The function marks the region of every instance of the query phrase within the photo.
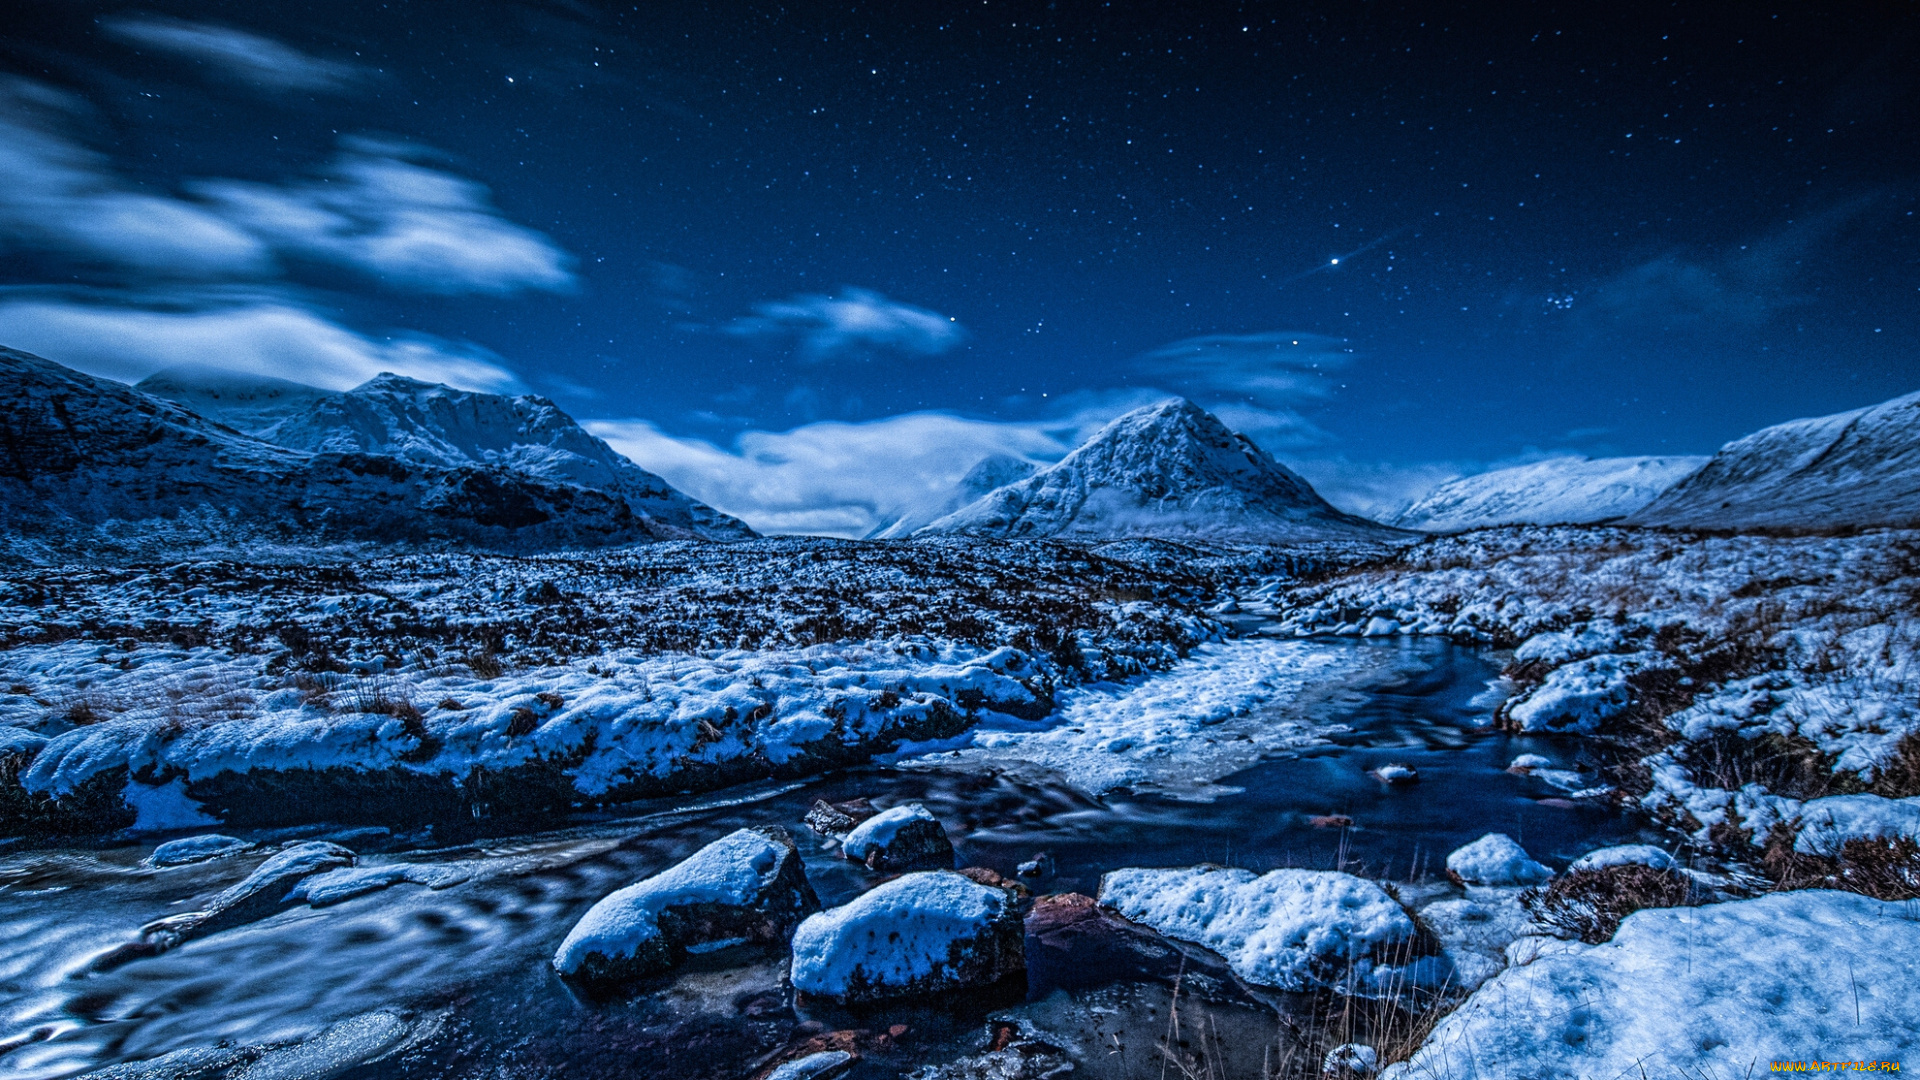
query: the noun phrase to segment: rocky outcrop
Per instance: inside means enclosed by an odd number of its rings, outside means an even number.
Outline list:
[[[670,869],[608,895],[588,910],[560,945],[551,962],[560,974],[592,990],[602,990],[669,971],[692,955],[737,945],[783,945],[797,923],[820,908],[791,837],[779,827],[738,830],[708,845]]]
[[[982,885],[949,870],[907,874],[879,886],[846,905],[813,915],[800,925],[793,938],[792,985],[803,994],[846,1003],[930,995],[988,986],[1024,969],[1023,925],[1014,897],[1006,890]]]

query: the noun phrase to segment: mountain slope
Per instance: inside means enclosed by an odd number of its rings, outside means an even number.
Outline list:
[[[1767,428],[1726,445],[1703,467],[1627,519],[1629,523],[1680,527],[1805,529],[1838,526],[1906,525],[1920,523],[1920,392],[1852,412],[1793,421]]]
[[[466,391],[385,373],[349,391],[298,393],[285,381],[256,379],[251,390],[242,378],[175,369],[145,379],[136,388],[177,401],[246,433],[285,447],[316,452],[389,454],[412,462],[449,467],[478,465],[506,468],[538,479],[602,491],[624,499],[635,513],[658,525],[658,533],[721,540],[747,539],[756,535],[744,523],[685,496],[661,478],[637,466],[584,429],[549,399],[531,395],[509,396]]]
[[[904,539],[921,528],[962,508],[996,489],[1031,476],[1038,467],[1031,462],[1004,454],[994,454],[980,461],[944,496],[929,499],[923,504],[907,511],[893,521],[872,531],[867,539]]]
[[[57,555],[97,544],[121,550],[240,541],[314,545],[352,541],[466,545],[513,552],[624,544],[658,538],[619,498],[571,485],[548,482],[496,468],[427,466],[366,453],[307,453],[273,445],[211,422],[174,403],[14,350],[0,351],[0,524],[14,541],[40,542]]]
[[[1558,458],[1461,478],[1442,484],[1390,520],[1392,525],[1429,532],[1458,532],[1476,528],[1521,524],[1592,524],[1615,520],[1639,510],[1667,488],[1707,463],[1705,456],[1589,458]]]
[[[962,534],[1007,537],[1190,536],[1259,542],[1344,539],[1383,539],[1398,535],[1395,530],[1334,510],[1303,480],[1250,441],[1226,428],[1217,418],[1185,399],[1173,399],[1122,415],[1058,463],[992,493],[922,529],[917,535]]]

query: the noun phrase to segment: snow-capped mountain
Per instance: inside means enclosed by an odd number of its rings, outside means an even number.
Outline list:
[[[1832,526],[1908,525],[1920,522],[1920,392],[1866,408],[1830,416],[1797,420],[1770,427],[1725,445],[1704,467],[1675,485],[1629,519],[1634,524],[1711,528],[1816,528]]]
[[[722,540],[748,539],[756,534],[742,522],[689,498],[592,435],[548,399],[531,395],[509,396],[466,391],[386,373],[346,392],[328,392],[283,381],[173,368],[142,381],[137,389],[173,400],[250,435],[289,448],[316,452],[389,454],[408,461],[445,467],[488,466],[617,495],[637,514],[655,524],[659,533]]]
[[[907,511],[893,521],[874,530],[868,535],[867,539],[904,539],[916,531],[966,506],[996,489],[1031,476],[1039,468],[1034,463],[1005,454],[994,454],[980,461],[948,492]]]
[[[1562,457],[1460,478],[1442,484],[1391,519],[1391,525],[1428,532],[1454,532],[1504,525],[1594,524],[1616,520],[1641,509],[1668,487],[1706,464],[1706,456],[1592,458]]]
[[[0,349],[0,522],[17,552],[24,546],[66,556],[95,546],[123,551],[173,549],[209,544],[273,543],[306,546],[355,541],[466,545],[514,552],[625,544],[660,538],[661,534],[616,496],[495,467],[425,465],[382,454],[301,451],[274,445],[212,422],[175,403],[17,351]]]
[[[1172,399],[1119,417],[1061,461],[991,493],[927,526],[917,535],[958,534],[1006,537],[1188,536],[1261,542],[1298,540],[1385,539],[1396,531],[1334,509],[1297,475],[1203,409],[1184,399]]]

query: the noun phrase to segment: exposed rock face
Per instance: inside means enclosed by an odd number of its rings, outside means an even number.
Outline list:
[[[961,534],[1002,537],[1192,536],[1256,542],[1306,540],[1392,539],[1395,530],[1338,511],[1322,499],[1307,482],[1189,400],[1174,399],[1120,416],[1062,461],[992,493],[926,527],[916,535]]]
[[[261,380],[257,386],[231,375],[172,370],[144,379],[136,389],[179,402],[266,442],[316,453],[379,454],[446,468],[477,466],[504,469],[546,482],[575,486],[621,498],[656,536],[738,540],[756,535],[744,523],[691,499],[589,433],[550,400],[532,395],[509,396],[466,391],[386,373],[347,392],[325,392],[278,380]]]
[[[1595,524],[1616,520],[1638,511],[1672,485],[1699,469],[1709,459],[1701,456],[1594,458],[1565,457],[1464,477],[1442,484],[1394,517],[1390,523],[1398,527],[1429,532],[1455,532],[1506,525]]]
[[[591,989],[602,990],[668,971],[694,954],[738,944],[778,945],[786,942],[799,920],[820,908],[791,837],[778,827],[739,830],[710,844],[668,870],[608,895],[589,909],[560,945],[552,961],[557,971]]]
[[[847,834],[842,844],[846,858],[864,863],[869,869],[884,872],[905,872],[919,870],[952,869],[955,861],[954,848],[939,821],[920,804],[906,804],[880,813],[862,822]]]
[[[296,451],[262,442],[120,384],[84,375],[41,358],[0,348],[0,522],[18,543],[40,540],[73,555],[77,546],[114,541],[128,547],[182,547],[221,541],[310,544],[360,541],[471,546],[517,551],[629,544],[654,538],[654,533],[619,497],[494,467],[420,465],[382,454]]]
[[[999,488],[1025,479],[1037,471],[1038,466],[1026,460],[996,453],[984,459],[971,468],[954,488],[942,496],[910,509],[890,523],[877,529],[870,535],[869,539],[905,539],[918,530],[968,505]]]
[[[1005,890],[982,885],[949,870],[908,874],[883,884],[846,905],[808,917],[794,935],[791,981],[800,993],[848,1003],[941,993],[987,986],[1024,969],[1023,925],[1014,898]]]
[[[843,838],[861,822],[873,817],[876,812],[866,798],[857,798],[836,804],[817,799],[804,818],[805,823],[816,833],[824,837]]]
[[[1811,529],[1844,526],[1907,525],[1920,523],[1920,392],[1870,407],[1825,417],[1797,420],[1771,427],[1727,444],[1704,466],[1627,519],[1630,524],[1719,529]]]

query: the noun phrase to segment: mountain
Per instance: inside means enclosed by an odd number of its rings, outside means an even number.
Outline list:
[[[1120,416],[1061,461],[987,495],[919,531],[916,535],[961,534],[1006,537],[1186,536],[1260,542],[1307,540],[1389,539],[1402,533],[1332,508],[1304,481],[1246,438],[1227,429],[1216,417],[1183,398],[1170,400]]]
[[[1700,468],[1709,459],[1703,456],[1594,458],[1562,457],[1466,477],[1444,483],[1391,519],[1391,525],[1428,532],[1459,532],[1477,528],[1519,524],[1593,524],[1615,520],[1639,510],[1675,482]]]
[[[589,433],[551,401],[534,395],[508,396],[466,391],[386,373],[346,392],[329,392],[286,381],[174,368],[143,380],[136,389],[170,399],[257,438],[288,448],[315,452],[388,454],[410,462],[446,467],[483,466],[503,468],[537,479],[601,491],[624,499],[634,513],[656,525],[656,533],[719,540],[747,540],[757,535],[742,522],[689,498]]]
[[[0,524],[14,552],[30,548],[66,558],[93,547],[125,551],[243,543],[275,543],[303,546],[365,541],[526,551],[625,544],[660,538],[660,532],[616,496],[490,466],[445,467],[419,464],[381,453],[299,451],[252,438],[170,402],[108,380],[93,378],[31,354],[0,348]]]
[[[1678,527],[1807,529],[1824,527],[1920,524],[1920,392],[1866,408],[1829,416],[1797,420],[1770,427],[1727,444],[1702,467],[1628,519],[1629,523]]]
[[[960,509],[996,489],[1031,476],[1038,468],[1033,462],[1003,454],[994,454],[977,463],[950,491],[907,511],[893,521],[870,532],[867,539],[904,539],[921,528]]]

